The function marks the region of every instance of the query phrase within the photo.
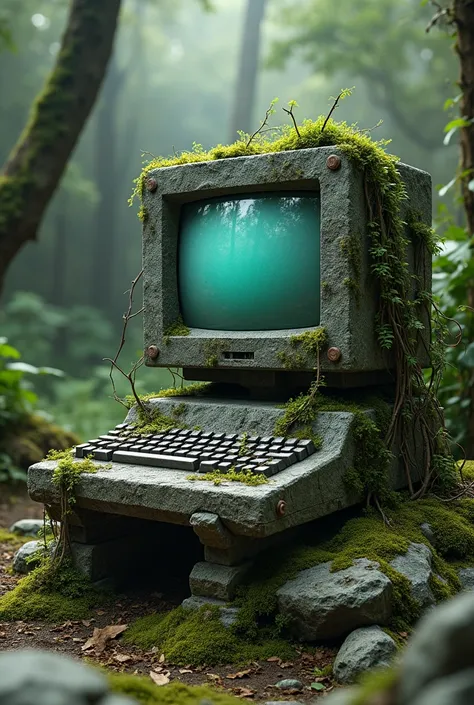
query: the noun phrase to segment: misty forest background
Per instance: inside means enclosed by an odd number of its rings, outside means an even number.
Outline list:
[[[328,112],[332,97],[343,87],[356,86],[352,96],[342,103],[335,117],[373,130],[374,139],[391,138],[389,150],[407,162],[432,173],[435,190],[434,225],[446,241],[435,263],[434,287],[444,313],[456,316],[463,328],[463,340],[457,348],[450,348],[441,397],[453,437],[472,453],[474,344],[469,310],[459,310],[466,302],[466,285],[474,270],[456,178],[459,156],[456,85],[459,69],[449,33],[442,25],[426,32],[434,7],[416,0],[214,0],[211,7],[197,0],[124,0],[113,54],[100,95],[43,221],[37,241],[25,244],[9,269],[2,294],[0,334],[22,354],[22,384],[35,392],[29,401],[42,414],[86,440],[122,421],[125,410],[111,398],[108,364],[102,358],[114,355],[120,339],[121,318],[129,300],[126,291],[141,268],[141,229],[136,209],[127,202],[144,159],[191,148],[194,142],[206,148],[236,140],[238,129],[251,132],[257,128],[272,98],[279,97],[272,125],[288,120],[281,107],[296,99],[298,121]],[[1,0],[0,27],[8,27],[0,55],[0,163],[4,163],[27,120],[31,106],[53,64],[67,16],[68,4],[63,0]],[[168,372],[142,368],[137,381],[138,392],[156,391],[173,383]],[[123,366],[142,355],[142,321],[138,316],[129,330]],[[42,367],[55,368],[47,374],[30,374]],[[128,394],[127,386],[118,380],[120,394]]]

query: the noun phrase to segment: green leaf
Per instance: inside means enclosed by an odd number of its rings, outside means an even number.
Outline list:
[[[474,179],[471,179],[468,184],[468,188],[469,190],[474,192]]]
[[[62,370],[55,368],[44,366],[39,368],[38,369],[38,373],[42,375],[50,375],[58,377],[63,377],[66,375],[65,374]]]
[[[316,682],[312,683],[311,684],[311,689],[317,691],[324,691],[326,688],[324,684]]]
[[[20,358],[20,354],[17,349],[5,343],[0,342],[0,357],[16,359]],[[2,341],[7,339],[3,338]]]

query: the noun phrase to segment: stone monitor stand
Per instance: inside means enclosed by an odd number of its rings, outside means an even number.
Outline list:
[[[180,546],[169,546],[169,524],[192,527],[204,546],[203,559],[195,564],[190,575],[191,594],[196,598],[233,599],[237,585],[246,577],[256,555],[271,544],[289,538],[296,527],[357,503],[361,498],[349,492],[344,483],[344,473],[354,463],[354,447],[351,431],[353,412],[319,412],[313,428],[323,439],[322,448],[311,456],[273,476],[266,485],[252,486],[229,481],[217,486],[209,481],[192,481],[186,471],[114,463],[110,469],[98,467],[97,473],[83,475],[76,489],[76,502],[71,520],[72,549],[77,566],[93,580],[112,579],[134,572],[141,551],[156,548],[158,556],[165,547],[179,555]],[[197,425],[209,431],[272,435],[276,420],[285,412],[271,402],[234,401],[192,397],[152,399],[151,404],[169,416],[178,405],[185,405],[184,415],[179,417],[189,428]],[[28,489],[31,498],[48,506],[54,518],[59,518],[59,495],[51,479],[56,462],[43,461],[29,468]],[[394,462],[393,485],[399,487],[404,482]],[[130,423],[136,418],[133,408],[125,420]]]

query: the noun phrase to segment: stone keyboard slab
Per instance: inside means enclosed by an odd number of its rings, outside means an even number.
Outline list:
[[[76,446],[75,453],[76,458],[90,457],[95,460],[116,462],[204,473],[216,471],[224,474],[232,470],[249,472],[270,477],[312,455],[316,449],[311,439],[302,439],[229,433],[183,429],[172,429],[156,433],[139,434],[135,424],[120,424],[109,432],[83,444]]]

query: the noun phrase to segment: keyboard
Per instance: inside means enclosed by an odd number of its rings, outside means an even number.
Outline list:
[[[231,470],[242,471],[249,471],[254,474],[270,477],[313,454],[316,450],[311,439],[302,439],[244,434],[230,434],[182,429],[173,429],[166,431],[141,435],[137,433],[133,424],[120,424],[104,435],[75,447],[75,458],[90,457],[99,461],[108,461],[203,473],[218,471],[224,473]]]

